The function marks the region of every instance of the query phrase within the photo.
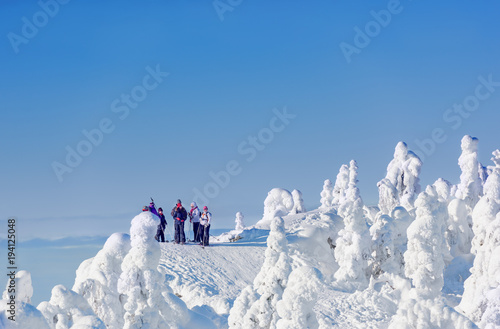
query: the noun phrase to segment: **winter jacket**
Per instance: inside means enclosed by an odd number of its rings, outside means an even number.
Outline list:
[[[194,203],[194,205],[195,207],[190,210],[190,217],[193,222],[196,223],[200,222],[200,215],[201,215],[200,211],[196,205],[196,203]]]
[[[161,226],[162,230],[166,230],[165,229],[167,225],[166,218],[165,220],[165,216],[166,215],[162,214],[158,216],[160,217],[160,222],[159,226]]]
[[[155,207],[155,205],[152,201],[149,206],[149,210],[155,215],[159,218],[160,218],[160,216],[157,211]]]
[[[181,206],[181,208],[177,208],[177,206],[175,206],[172,211],[171,214],[175,221],[178,217],[181,221],[185,221],[187,218],[187,212],[185,208]]]
[[[211,213],[207,211],[208,212],[203,212],[201,216],[200,223],[202,225],[207,226],[211,224],[211,217],[212,217]]]

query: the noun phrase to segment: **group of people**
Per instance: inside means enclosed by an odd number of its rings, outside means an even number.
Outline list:
[[[207,206],[203,206],[203,211],[199,210],[195,202],[191,202],[191,208],[188,213],[182,205],[181,200],[177,200],[176,204],[172,210],[171,215],[174,221],[175,232],[174,239],[174,243],[179,244],[185,244],[186,240],[184,228],[184,224],[188,217],[193,226],[194,237],[193,241],[204,246],[209,246],[210,228],[212,215],[208,210]],[[150,211],[160,218],[160,223],[158,226],[155,239],[160,242],[165,242],[165,237],[164,233],[167,226],[167,223],[161,207],[156,210],[154,202],[152,201],[149,206],[144,206],[143,211]]]

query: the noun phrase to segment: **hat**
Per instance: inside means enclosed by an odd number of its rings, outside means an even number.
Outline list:
[[[195,203],[194,200],[191,204],[191,207],[197,207],[196,201]]]
[[[208,210],[208,207],[206,206],[203,207],[204,210]]]
[[[160,207],[159,209],[158,207],[158,211],[162,211],[164,210]]]
[[[182,203],[180,199],[178,199],[177,202],[177,204],[181,204]]]

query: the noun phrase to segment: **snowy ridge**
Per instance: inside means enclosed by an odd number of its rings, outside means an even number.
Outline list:
[[[276,188],[271,190],[265,200],[262,221],[245,228],[241,212],[236,214],[236,229],[210,239],[210,246],[205,248],[191,243],[184,245],[157,242],[153,239],[159,220],[149,212],[143,212],[132,219],[130,234],[116,233],[109,237],[101,251],[80,265],[72,291],[61,285],[54,287],[51,299],[36,308],[29,303],[33,292],[30,274],[24,271],[9,279],[0,307],[0,327],[5,328],[173,328],[400,328],[500,328],[500,150],[493,151],[493,165],[485,167],[477,162],[477,139],[465,135],[459,162],[462,174],[456,186],[442,178],[421,190],[419,179],[422,162],[402,142],[397,145],[386,176],[379,184],[379,206],[365,206],[357,186],[358,166],[354,160],[340,168],[335,184],[326,179],[321,194],[321,208],[305,212],[301,192]],[[20,290],[16,295],[18,322],[9,321],[9,281],[15,280]]]

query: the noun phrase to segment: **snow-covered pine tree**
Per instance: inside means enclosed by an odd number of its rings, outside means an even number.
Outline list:
[[[460,178],[460,182],[457,187],[456,196],[459,199],[464,200],[467,206],[472,210],[482,195],[482,182],[479,174],[478,149],[478,139],[467,135],[462,138],[461,145],[462,153],[458,161],[460,167],[462,172]]]
[[[317,301],[317,297],[322,285],[321,278],[321,273],[315,268],[307,266],[303,266],[297,268],[292,271],[289,277],[287,286],[283,294],[282,298],[277,304],[277,310],[280,317],[277,323],[276,329],[300,329],[304,328],[315,329],[319,327],[319,324],[313,309]]]
[[[41,312],[31,304],[31,299],[33,295],[33,289],[30,271],[21,270],[16,272],[14,280],[16,284],[12,284],[10,274],[7,278],[6,288],[0,301],[0,327],[7,329],[29,328],[44,329],[51,329],[47,321],[53,321],[52,317],[49,319],[45,318]],[[11,297],[15,297],[15,304],[12,304],[12,300]],[[15,291],[12,290],[13,287]]]
[[[410,225],[407,230],[408,238],[408,248],[404,255],[406,276],[411,279],[413,285],[419,294],[429,299],[439,295],[444,284],[443,273],[445,265],[445,259],[449,259],[449,253],[444,236],[445,226],[447,218],[447,211],[445,203],[439,201],[437,192],[434,186],[427,186],[426,190],[420,194],[415,202],[416,210],[416,218]]]
[[[256,302],[259,297],[251,284],[241,291],[240,295],[236,299],[231,309],[229,314],[228,321],[229,328],[236,329],[244,329],[243,325],[243,321],[247,313],[252,305]]]
[[[288,253],[288,243],[285,232],[284,222],[281,217],[275,216],[271,224],[271,230],[267,240],[264,264],[254,280],[252,289],[255,294],[247,290],[242,298],[238,297],[238,301],[235,305],[236,309],[231,311],[231,320],[229,324],[230,328],[275,328],[279,317],[276,308],[277,303],[281,298],[286,287],[289,275],[291,271],[290,259]],[[243,318],[239,318],[243,312],[241,311],[242,305],[249,305],[248,311],[243,316]],[[274,214],[279,214],[284,211],[278,208]],[[256,300],[250,306],[248,302],[254,299]]]
[[[488,301],[485,297],[489,291],[497,288],[500,284],[500,278],[498,274],[500,271],[500,164],[495,161],[496,159],[494,152],[494,161],[496,164],[488,178],[484,186],[484,195],[478,202],[474,208],[472,216],[474,237],[472,240],[472,252],[476,255],[470,277],[464,282],[464,293],[459,308],[475,322],[480,321],[487,306]]]
[[[294,189],[292,192],[292,196],[294,204],[293,208],[290,213],[293,214],[303,213],[306,212],[302,196],[302,192],[300,190]]]
[[[321,204],[320,208],[325,209],[332,207],[333,195],[333,188],[332,183],[329,178],[324,181],[323,189],[320,195],[321,195],[321,201],[320,199]]]
[[[236,214],[235,223],[235,230],[238,231],[243,231],[245,227],[244,221],[244,217],[242,213],[241,212],[237,212]]]
[[[130,232],[131,248],[122,263],[122,272],[118,281],[118,291],[125,299],[124,307],[125,311],[124,320],[124,329],[140,329],[147,323],[150,328],[166,328],[185,324],[189,319],[187,306],[178,298],[172,294],[172,290],[165,283],[165,278],[157,269],[160,258],[160,246],[153,238],[156,232],[159,221],[149,212],[143,212],[132,219]]]
[[[118,280],[122,272],[121,266],[124,258],[131,248],[130,243],[130,235],[121,233],[113,233],[107,240],[102,249],[98,252],[96,256],[83,262],[79,267],[76,273],[75,283],[73,287],[74,291],[83,296],[96,314],[104,323],[108,329],[119,329],[123,328],[124,322],[124,311],[122,302],[120,300],[120,295],[117,288]]]
[[[85,299],[80,295],[73,291],[68,289],[62,285],[57,285],[52,289],[50,301],[45,301],[39,304],[38,308],[45,318],[52,329],[88,328],[102,329],[106,329],[105,325],[95,314]]]
[[[273,188],[268,194],[264,202],[264,211],[263,218],[260,222],[263,224],[271,225],[270,224],[274,217],[276,210],[281,210],[281,216],[289,214],[293,208],[294,204],[293,198],[291,193],[287,190],[282,188]]]
[[[345,201],[346,193],[349,186],[349,168],[347,165],[343,164],[340,168],[336,178],[335,184],[333,188],[332,196],[333,196],[332,202],[332,206],[336,208]]]
[[[420,192],[419,177],[422,165],[422,162],[416,154],[408,150],[406,143],[400,141],[395,148],[394,157],[387,167],[387,176],[377,184],[379,191],[379,209],[385,214],[390,214],[393,208],[399,205],[404,206],[407,210],[411,210],[414,206],[414,202],[417,196]]]
[[[339,205],[338,213],[344,220],[345,227],[339,232],[339,236],[336,241],[335,258],[340,267],[334,276],[338,284],[348,289],[360,289],[367,285],[370,274],[367,260],[370,255],[370,237],[367,225],[364,217],[363,204],[357,184],[357,171],[358,169],[356,161],[351,160],[349,170],[349,184],[344,202]]]

